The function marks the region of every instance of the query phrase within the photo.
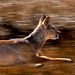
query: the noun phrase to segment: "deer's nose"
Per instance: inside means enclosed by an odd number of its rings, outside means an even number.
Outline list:
[[[61,33],[58,29],[58,34],[60,34]]]

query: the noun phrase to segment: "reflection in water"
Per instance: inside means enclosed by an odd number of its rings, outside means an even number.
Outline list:
[[[8,0],[4,1],[0,1],[0,39],[4,39],[19,38],[27,36],[36,26],[42,14],[44,14],[44,13],[51,17],[51,24],[55,27],[61,31],[61,34],[59,39],[57,40],[48,40],[41,50],[42,54],[51,57],[64,57],[71,58],[74,62],[75,60],[74,58],[75,54],[75,10],[75,1],[73,0],[69,1],[71,0],[45,0],[47,1],[41,0],[42,1],[34,0],[23,0],[19,1],[15,0],[16,1],[9,0],[11,1]],[[0,74],[3,75],[14,75],[12,74],[18,75],[16,74],[25,75],[64,75],[75,75],[75,63],[73,62],[74,63],[55,61],[48,61],[50,62],[45,62],[43,66],[38,68],[34,68],[31,66],[27,64],[20,65],[16,66],[6,67],[1,67],[0,70]]]

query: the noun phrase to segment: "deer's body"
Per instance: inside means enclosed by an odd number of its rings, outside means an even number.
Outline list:
[[[40,51],[40,49],[45,42],[46,41],[44,35],[44,30],[42,26],[40,27],[39,25],[38,28],[37,27],[35,31],[34,31],[28,36],[24,38],[20,39],[5,40],[0,40],[0,65],[9,65],[17,63],[17,64],[23,62],[28,62],[26,61],[31,62],[38,62],[38,57],[35,56],[36,53]],[[40,59],[39,61],[41,61]]]
[[[59,31],[58,33],[58,29],[57,31],[56,29],[51,31],[50,32],[49,34],[49,22],[50,18],[48,17],[46,18],[45,14],[41,19],[39,23],[39,24],[32,33],[28,36],[24,38],[20,39],[6,40],[0,40],[0,66],[12,65],[17,64],[23,63],[26,62],[41,62],[45,60],[60,60],[71,61],[71,59],[65,58],[51,58],[44,56],[39,56],[39,53],[41,48],[46,41],[48,39],[52,38],[57,35],[58,35]],[[59,36],[55,37],[58,38],[58,37]],[[46,26],[47,24],[47,28]]]

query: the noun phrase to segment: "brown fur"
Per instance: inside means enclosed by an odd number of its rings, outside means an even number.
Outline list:
[[[31,63],[37,62],[35,63],[40,62],[38,63],[48,60],[58,60],[71,61],[71,59],[67,58],[52,58],[44,56],[41,56],[39,55],[40,51],[41,48],[46,41],[47,40],[52,38],[57,39],[58,39],[59,35],[59,31],[53,28],[50,24],[50,17],[46,17],[46,15],[43,15],[40,20],[38,25],[30,35],[24,38],[20,39],[15,39],[11,40],[13,39],[9,40],[0,40],[0,64],[1,66],[12,65],[19,64],[27,62],[31,62],[29,63],[33,62]]]

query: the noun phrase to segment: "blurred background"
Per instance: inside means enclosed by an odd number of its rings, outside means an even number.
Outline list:
[[[46,14],[46,15],[51,17],[51,22],[52,26],[56,28],[61,31],[60,38],[57,40],[48,40],[43,47],[41,51],[43,55],[45,55],[51,57],[64,57],[69,58],[73,60],[73,63],[68,62],[64,62],[54,61],[45,62],[43,66],[38,68],[34,68],[29,66],[30,65],[25,64],[16,66],[6,67],[0,67],[0,75],[75,75],[75,0],[0,0],[0,40],[12,39],[17,38],[21,38],[26,36],[30,34],[37,25],[42,14]]]

